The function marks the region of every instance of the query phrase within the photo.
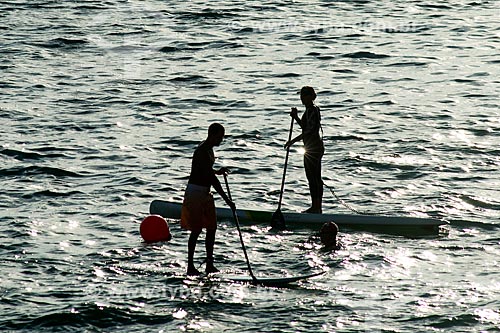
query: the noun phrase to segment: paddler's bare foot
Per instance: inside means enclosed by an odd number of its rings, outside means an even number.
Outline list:
[[[208,274],[212,273],[216,273],[220,271],[212,264],[207,264],[205,272]]]
[[[187,274],[187,276],[198,276],[202,274],[194,267],[188,267]]]
[[[302,213],[318,214],[322,214],[322,209],[320,208],[315,208],[311,207],[309,208]]]

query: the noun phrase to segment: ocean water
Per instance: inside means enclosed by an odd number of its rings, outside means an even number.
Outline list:
[[[2,186],[0,193],[0,331],[34,332],[500,332],[500,172],[500,85],[500,5],[498,1],[266,1],[11,1],[0,1],[0,174]],[[437,236],[413,237],[341,229],[342,251],[322,252],[311,226],[275,233],[266,225],[242,225],[242,232],[256,275],[292,275],[325,270],[325,275],[285,288],[271,288],[206,280],[185,280],[188,233],[171,219],[172,242],[147,245],[140,241],[139,226],[154,199],[181,201],[194,147],[205,138],[208,125],[216,121],[226,126],[227,138],[216,150],[216,165],[231,167],[230,186],[236,206],[275,210],[277,206],[290,119],[290,107],[302,108],[297,92],[305,84],[316,88],[321,109],[326,153],[323,162],[323,179],[341,198],[360,211],[393,215],[429,216],[450,222]],[[221,270],[244,274],[245,262],[233,221],[220,221],[214,259]],[[291,150],[282,210],[304,211],[309,199],[299,146]],[[324,211],[351,213],[325,190]],[[201,238],[195,260],[201,265],[205,253]],[[216,205],[224,205],[216,195]]]

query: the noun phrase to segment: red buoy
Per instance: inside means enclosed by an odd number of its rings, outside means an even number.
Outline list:
[[[141,223],[140,228],[140,233],[145,242],[150,243],[162,241],[168,241],[172,238],[167,221],[163,217],[159,215],[150,215],[144,219]]]

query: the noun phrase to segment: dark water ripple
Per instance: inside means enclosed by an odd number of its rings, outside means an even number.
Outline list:
[[[19,160],[36,160],[50,158],[54,158],[67,157],[67,155],[54,153],[55,154],[41,154],[33,152],[26,152],[10,149],[4,149],[0,151],[0,154],[8,156],[13,157]]]
[[[27,199],[42,198],[47,197],[66,197],[71,196],[77,194],[81,194],[83,193],[79,191],[61,192],[54,191],[48,190],[42,190],[44,191],[39,191],[34,193],[26,194],[22,195],[22,199]]]
[[[46,175],[58,177],[83,177],[83,175],[70,171],[58,168],[33,166],[29,166],[27,167],[20,167],[5,169],[0,170],[0,176],[10,176],[15,177],[27,175],[29,176],[36,175]]]

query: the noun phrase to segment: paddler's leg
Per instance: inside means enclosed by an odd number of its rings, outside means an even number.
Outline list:
[[[311,199],[312,203],[310,208],[305,211],[307,213],[322,213],[322,206],[323,184],[321,174],[321,155],[311,154],[304,154],[304,164],[306,176],[308,180]]]
[[[312,201],[311,213],[316,213],[321,214],[322,212],[322,199],[319,197],[314,197],[313,196]]]
[[[317,162],[315,170],[315,194],[313,198],[313,207],[316,211],[316,212],[321,214],[322,212],[322,204],[323,190],[323,186],[321,164],[321,159],[322,155],[321,155],[319,156],[318,157]]]
[[[322,205],[323,187],[323,183],[321,175],[321,159],[319,158],[316,165],[315,166],[315,170],[313,183],[311,197],[312,195],[312,212],[317,213],[321,214],[322,212]]]
[[[197,240],[201,232],[201,229],[195,229],[197,230],[192,230],[189,238],[188,245],[188,262],[187,275],[193,276],[194,275],[200,275],[200,272],[195,268],[193,260],[194,260],[194,254],[196,246]]]
[[[213,256],[215,240],[216,229],[208,229],[206,235],[206,239],[205,243],[207,259],[206,257],[206,274],[219,272],[219,271],[214,265],[214,258]]]

